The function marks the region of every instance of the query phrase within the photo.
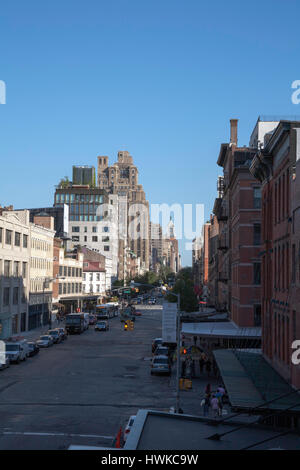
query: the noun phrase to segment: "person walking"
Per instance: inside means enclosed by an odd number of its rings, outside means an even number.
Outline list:
[[[211,385],[209,382],[206,386],[205,393],[206,395],[210,395],[211,393]]]
[[[211,368],[211,363],[209,359],[207,359],[206,364],[206,371],[208,376],[210,376]]]
[[[204,373],[203,372],[203,370],[205,362],[203,358],[201,357],[200,356],[199,362],[200,374]]]
[[[214,394],[210,402],[213,413],[213,417],[216,418],[219,414],[219,401],[218,399]]]
[[[203,408],[203,416],[208,416],[209,414],[210,403],[210,399],[209,395],[205,395],[204,399],[202,400],[201,404]]]

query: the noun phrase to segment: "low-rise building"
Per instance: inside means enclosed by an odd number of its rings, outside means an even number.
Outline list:
[[[16,213],[9,211],[0,216],[0,339],[4,339],[12,335],[26,331],[28,327],[28,310],[30,279],[30,272],[29,268],[30,260],[30,229],[28,220],[21,220]]]

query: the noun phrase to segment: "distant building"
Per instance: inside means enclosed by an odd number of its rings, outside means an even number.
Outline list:
[[[91,166],[73,166],[73,173],[72,182],[73,186],[76,185],[88,185],[91,187],[95,187],[96,185],[96,180],[95,167]]]
[[[145,271],[149,271],[149,205],[142,185],[138,184],[138,169],[133,163],[133,157],[126,151],[118,151],[118,161],[111,166],[108,165],[108,156],[98,156],[98,187],[106,191],[110,194],[114,194],[127,199],[127,232],[119,247],[119,250],[128,248],[135,253],[137,257],[141,259],[141,270]],[[126,272],[122,275],[126,278]]]

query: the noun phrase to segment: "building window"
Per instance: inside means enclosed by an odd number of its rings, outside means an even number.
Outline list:
[[[253,244],[256,246],[261,244],[261,224],[254,224],[253,229]]]
[[[109,242],[109,237],[107,236],[103,236],[102,238],[102,242]]]
[[[255,187],[253,191],[254,199],[254,208],[256,209],[260,209],[261,207],[261,188],[259,187]]]
[[[11,262],[8,260],[4,260],[4,275],[5,277],[9,277],[10,275],[10,270]]]
[[[110,247],[108,246],[104,246],[104,251],[109,251],[110,249]]]
[[[72,228],[72,232],[79,233],[80,231],[80,227],[78,226],[73,226]]]
[[[18,287],[14,287],[13,290],[13,305],[17,305],[19,302],[19,289]]]
[[[254,275],[253,284],[256,285],[260,285],[261,283],[261,263],[254,263],[253,266],[253,271]]]
[[[20,247],[21,241],[20,243],[21,238],[21,234],[19,232],[15,232],[15,246],[16,246]]]
[[[92,242],[98,242],[98,237],[97,236],[93,236],[92,238]]]
[[[6,230],[5,243],[9,245],[13,244],[12,243],[12,231],[10,230]]]
[[[254,326],[259,327],[261,326],[261,305],[254,305]]]
[[[28,237],[27,235],[23,235],[23,248],[27,248],[28,246]]]
[[[19,270],[19,263],[20,262],[16,261],[14,263],[14,276],[17,277],[18,277],[20,273]]]
[[[105,226],[104,228],[103,226],[103,232],[109,232],[109,227]]]
[[[61,296],[62,292],[62,285],[63,284],[59,283],[59,293]]]
[[[2,243],[2,236],[3,230],[4,229],[0,228],[0,243]]]
[[[10,289],[9,287],[5,287],[3,290],[3,304],[4,306],[8,306],[9,305],[10,293]]]
[[[92,232],[95,233],[97,233],[97,227],[95,226],[92,227]]]
[[[75,242],[79,242],[80,241],[80,237],[78,236],[72,236],[72,241]]]
[[[25,262],[23,262],[22,267],[22,277],[25,279],[27,275],[27,263]]]

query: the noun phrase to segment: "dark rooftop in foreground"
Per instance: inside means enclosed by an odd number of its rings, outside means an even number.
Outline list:
[[[241,450],[250,447],[256,450],[280,449],[295,450],[300,450],[300,438],[299,434],[293,434],[292,431],[280,437],[280,431],[275,431],[265,426],[247,424],[243,428],[225,435],[219,440],[208,439],[211,435],[232,431],[240,426],[241,422],[230,420],[218,425],[215,421],[195,416],[175,414],[168,413],[149,410],[139,410],[131,431],[124,446],[124,450],[237,450]]]

